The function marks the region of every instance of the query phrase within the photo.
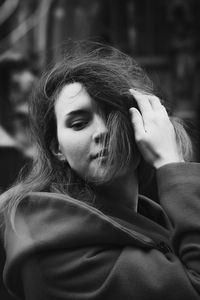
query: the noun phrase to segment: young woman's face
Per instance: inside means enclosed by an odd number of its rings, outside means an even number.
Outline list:
[[[55,113],[57,124],[57,135],[60,151],[72,169],[82,178],[89,181],[95,181],[102,178],[106,167],[105,163],[107,158],[106,149],[104,149],[104,140],[107,134],[107,128],[104,120],[98,112],[94,102],[82,84],[75,82],[64,86],[59,95],[55,103]],[[102,156],[98,156],[100,152]]]

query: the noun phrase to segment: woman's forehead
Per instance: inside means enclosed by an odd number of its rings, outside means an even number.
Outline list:
[[[55,103],[55,110],[56,114],[65,114],[65,115],[70,113],[73,111],[83,109],[94,109],[94,102],[83,85],[81,83],[75,82],[76,83],[71,83],[64,86],[59,94]]]
[[[82,84],[78,82],[73,82],[75,83],[66,84],[61,91],[61,94],[64,89],[66,97],[71,98],[72,98],[78,95],[84,87],[83,86]]]

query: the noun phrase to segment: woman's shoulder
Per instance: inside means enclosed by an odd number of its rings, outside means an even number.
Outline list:
[[[13,224],[7,219],[5,233],[5,246],[7,258],[7,262],[19,259],[24,259],[24,255],[29,255],[34,252],[66,247],[65,248],[87,247],[91,244],[91,240],[95,244],[116,244],[120,245],[133,244],[137,243],[131,230],[120,224],[114,219],[92,206],[69,196],[55,193],[41,192],[33,192],[26,196],[20,203],[16,211]],[[146,236],[141,235],[140,238],[141,247],[148,244]],[[145,243],[142,242],[145,238]]]
[[[95,214],[99,216],[100,212],[86,203],[83,202],[64,194],[55,193],[49,192],[29,192],[20,202],[17,207],[13,220],[12,225],[9,219],[6,220],[6,227],[9,232],[11,231],[18,236],[28,235],[34,237],[38,240],[44,241],[47,235],[56,236],[56,232],[54,231],[62,232],[62,229],[66,231],[69,226],[70,222],[71,222],[77,225],[73,228],[75,229],[77,228],[79,223],[83,221],[82,217],[85,215]]]
[[[26,196],[19,204],[15,215],[13,225],[8,219],[6,223],[5,236],[5,246],[7,254],[7,257],[19,256],[24,252],[28,253],[32,251],[39,251],[42,249],[50,249],[56,247],[62,247],[65,240],[65,247],[77,247],[86,246],[92,241],[97,244],[114,242],[120,239],[127,242],[130,237],[128,231],[120,226],[117,222],[96,208],[86,203],[70,197],[70,196],[61,194],[45,192],[34,192]]]
[[[73,198],[66,194],[57,193],[49,192],[29,192],[23,199],[18,207],[17,212],[18,214],[30,217],[34,214],[37,213],[54,212],[54,213],[57,211],[61,213],[63,212],[63,209],[69,209],[69,207],[75,207],[80,208],[84,206],[88,207],[88,205],[74,198]]]
[[[37,231],[38,226],[49,228],[53,227],[57,227],[63,223],[66,229],[66,224],[70,224],[70,222],[76,222],[77,225],[85,220],[84,216],[87,215],[88,216],[87,220],[89,221],[89,216],[92,215],[102,219],[102,214],[100,211],[90,204],[69,196],[70,195],[65,194],[50,192],[31,192],[24,197],[19,204],[17,208],[14,223],[16,229],[18,224],[18,223],[25,222],[32,231]]]

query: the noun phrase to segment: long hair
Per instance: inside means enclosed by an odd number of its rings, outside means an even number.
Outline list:
[[[86,89],[88,93],[97,104],[105,117],[107,124],[109,133],[105,142],[109,149],[109,155],[107,171],[103,179],[104,183],[112,179],[113,175],[129,165],[131,161],[134,161],[138,151],[134,138],[134,134],[129,114],[129,108],[133,106],[137,107],[135,100],[130,94],[129,89],[133,88],[145,94],[153,94],[157,95],[152,82],[140,66],[129,56],[112,47],[91,43],[74,43],[64,54],[63,60],[45,72],[35,88],[30,100],[30,113],[29,111],[32,137],[37,150],[32,166],[28,174],[18,180],[17,184],[13,186],[10,190],[1,196],[0,201],[2,208],[6,209],[12,219],[15,213],[17,206],[23,198],[31,192],[36,191],[47,191],[67,194],[73,197],[83,200],[88,200],[92,194],[90,188],[90,184],[79,178],[70,167],[67,162],[63,163],[55,156],[52,150],[58,146],[54,105],[59,93],[66,84],[77,82],[81,83]],[[176,121],[172,121],[177,135],[177,142],[184,158],[188,161],[191,151],[191,145],[190,140],[182,126]],[[147,170],[147,164],[142,160],[138,170]],[[147,181],[142,174],[143,182]],[[150,168],[150,174],[154,168]]]

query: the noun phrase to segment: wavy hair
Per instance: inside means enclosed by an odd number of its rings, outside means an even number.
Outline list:
[[[63,55],[63,60],[56,64],[44,73],[34,90],[30,99],[30,109],[29,113],[30,119],[32,137],[37,150],[33,163],[28,174],[19,178],[17,183],[9,190],[0,197],[1,210],[6,209],[7,213],[13,218],[18,204],[28,193],[36,191],[47,191],[67,194],[75,198],[86,201],[92,198],[93,195],[90,183],[84,181],[77,176],[67,163],[60,162],[51,149],[58,146],[56,131],[56,122],[54,108],[55,102],[60,92],[65,85],[70,83],[77,82],[81,83],[86,89],[88,93],[97,104],[106,119],[109,133],[105,141],[109,149],[109,156],[107,170],[103,179],[103,183],[110,181],[115,173],[129,165],[131,161],[135,159],[138,150],[134,138],[134,134],[129,115],[129,108],[133,106],[137,107],[135,100],[130,94],[129,89],[133,88],[145,94],[153,94],[159,96],[151,80],[134,59],[114,48],[96,43],[81,43],[72,44]],[[191,160],[192,150],[191,142],[186,132],[181,124],[176,120],[171,119],[175,129],[177,140],[181,153],[185,160]],[[147,182],[154,169],[141,160],[139,167],[139,177],[143,183]]]

